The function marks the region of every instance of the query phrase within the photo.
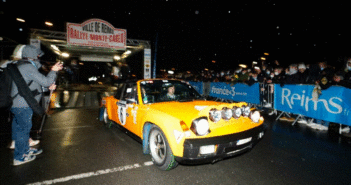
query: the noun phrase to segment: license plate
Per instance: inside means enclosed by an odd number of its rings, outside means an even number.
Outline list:
[[[251,141],[252,139],[252,137],[244,139],[242,139],[237,141],[237,145],[242,145],[247,143]]]

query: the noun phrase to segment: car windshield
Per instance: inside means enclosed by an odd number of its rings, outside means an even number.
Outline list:
[[[172,101],[177,101],[181,102],[190,101],[201,99],[203,99],[203,98],[191,85],[187,83],[182,81],[172,80],[151,80],[149,81],[142,81],[140,84],[142,96],[142,99],[144,104],[149,103],[154,103]]]

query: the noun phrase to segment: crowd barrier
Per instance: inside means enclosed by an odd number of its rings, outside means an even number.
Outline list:
[[[351,95],[351,89],[346,88],[339,86],[332,86],[327,89],[321,91],[321,94],[313,99],[312,93],[314,89],[314,85],[286,85],[282,86],[279,84],[261,84],[257,83],[250,85],[239,83],[231,84],[233,83],[217,82],[189,82],[197,91],[203,95],[229,101],[244,101],[256,106],[268,105],[273,109],[284,112],[301,116],[302,115],[307,117],[341,124],[351,126],[351,98],[347,97]]]

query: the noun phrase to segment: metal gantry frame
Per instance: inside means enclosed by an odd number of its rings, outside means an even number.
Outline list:
[[[31,29],[31,38],[38,38],[44,40],[50,40],[53,42],[60,42],[65,41],[66,43],[67,36],[66,32],[54,31],[49,30]],[[141,46],[144,48],[151,48],[151,46],[150,41],[144,40],[131,39],[127,39],[127,47],[130,46]],[[56,39],[58,40],[55,40]]]
[[[66,32],[46,30],[36,29],[31,29],[30,38],[32,39],[36,39],[40,40],[42,44],[51,50],[51,51],[56,52],[52,45],[54,45],[59,48],[60,52],[62,51],[69,52],[72,57],[78,57],[82,55],[103,56],[107,56],[112,57],[116,55],[122,55],[125,51],[125,50],[110,48],[97,47],[85,46],[73,45],[67,44],[67,34]],[[126,44],[126,49],[134,51],[139,51],[151,48],[150,41],[144,40],[128,39],[127,37]]]

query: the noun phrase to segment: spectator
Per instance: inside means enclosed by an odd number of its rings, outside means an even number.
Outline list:
[[[238,81],[241,82],[247,82],[249,79],[249,72],[248,74],[247,69],[244,68],[244,70],[243,68],[241,74],[239,74]]]
[[[341,71],[339,71],[335,73],[331,85],[335,85],[342,86],[347,88],[351,88],[351,84],[344,80],[344,78]]]
[[[334,70],[329,66],[327,66],[327,62],[323,61],[318,63],[318,68],[314,68],[313,71],[313,72],[309,77],[313,79],[314,79],[314,75],[318,75],[318,77],[316,81],[315,80],[315,84],[319,85],[322,89],[326,89],[330,87],[332,85],[332,81],[334,73]],[[318,119],[315,121],[318,123],[312,123],[308,124],[310,127],[318,130],[328,130],[330,122]]]
[[[273,71],[271,71],[267,78],[266,83],[270,84],[273,83],[273,78],[274,80],[275,75]]]
[[[306,65],[304,63],[300,63],[298,66],[298,71],[299,77],[298,84],[307,84],[308,79],[309,77],[308,72],[306,68]],[[307,120],[304,116],[300,116],[302,117],[296,122],[303,124],[307,124]]]
[[[257,74],[258,75],[257,73],[252,73],[252,74],[249,78],[248,83],[247,81],[248,85],[251,85],[258,82]]]
[[[254,70],[257,74],[257,78],[258,82],[263,83],[265,80],[265,74],[263,74],[261,70],[257,65],[256,67],[255,65]]]
[[[279,68],[281,68],[280,64],[278,60],[275,60],[273,64],[272,65],[272,66],[274,69]]]
[[[267,72],[267,65],[263,64],[265,65],[262,65],[261,70],[262,73],[266,76],[267,75],[266,70]]]
[[[346,63],[346,66],[344,70],[345,74],[344,76],[344,80],[349,83],[351,83],[351,57],[349,58],[348,59]]]
[[[285,77],[285,76],[282,72],[282,68],[278,67],[279,68],[275,68],[274,71],[274,77],[272,79],[272,83],[279,84],[280,84],[284,83]]]
[[[304,63],[300,63],[298,66],[298,71],[299,77],[298,84],[307,84],[308,79],[309,75],[308,77],[308,71],[306,71],[306,67]]]
[[[280,74],[278,69],[273,69],[275,70],[271,72],[266,82],[267,84],[266,88],[269,88],[264,90],[268,93],[267,94],[266,98],[270,100],[272,102],[265,105],[266,108],[272,108],[270,112],[267,114],[270,115],[277,114],[277,110],[273,109],[272,106],[274,102],[274,84],[280,76],[279,74]],[[280,83],[279,81],[278,85]]]
[[[289,66],[289,70],[288,70],[285,83],[288,84],[299,84],[300,76],[297,69],[297,65],[296,64],[292,64]]]
[[[334,75],[334,70],[329,66],[326,65],[328,64],[324,61],[320,62],[319,63],[319,72],[318,77],[315,83],[320,85],[322,89],[326,89],[330,87],[331,85],[332,80]]]
[[[41,149],[30,148],[28,143],[29,139],[29,135],[32,124],[33,109],[29,105],[27,101],[21,96],[17,96],[19,88],[23,88],[14,84],[11,92],[11,96],[14,97],[12,106],[10,111],[14,114],[13,123],[13,130],[15,133],[15,144],[14,159],[13,161],[14,165],[20,165],[27,162],[33,161],[36,157],[35,155],[42,153]],[[38,92],[35,97],[36,101],[40,102],[39,101],[42,95],[42,87],[48,87],[53,90],[57,87],[54,83],[58,71],[62,69],[62,64],[56,63],[51,69],[51,70],[47,76],[42,75],[38,70],[41,66],[41,65],[37,57],[43,54],[40,50],[32,46],[26,45],[23,49],[22,56],[23,60],[18,61],[24,64],[17,66],[26,83],[29,84],[30,81],[32,81],[31,85],[29,85],[30,90]]]

